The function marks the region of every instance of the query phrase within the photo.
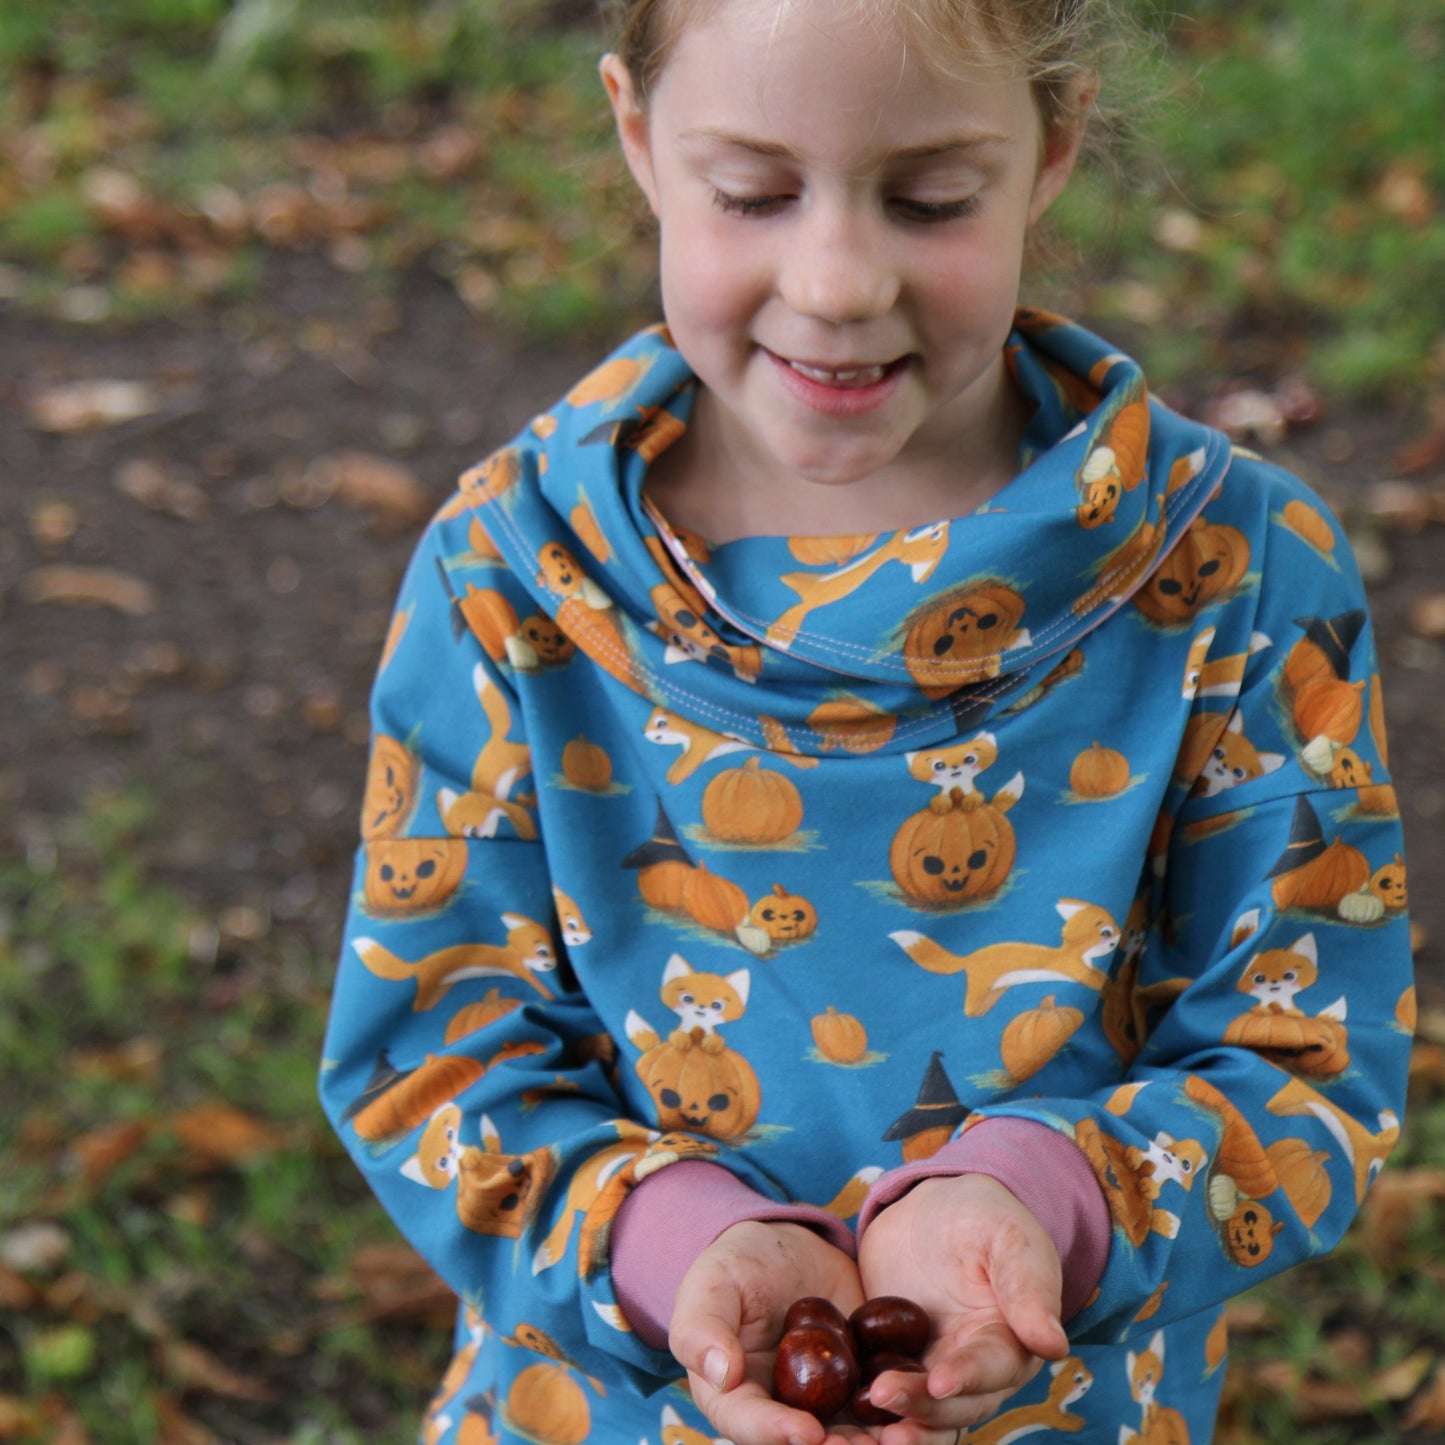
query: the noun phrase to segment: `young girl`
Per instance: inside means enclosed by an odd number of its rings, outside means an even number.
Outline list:
[[[913,1298],[933,1322],[923,1373],[887,1369],[866,1388],[898,1420],[866,1431],[889,1445],[1066,1434],[1081,1442],[1209,1440],[1225,1358],[1223,1303],[1264,1276],[1331,1248],[1398,1138],[1413,1004],[1398,823],[1363,591],[1339,528],[1302,484],[1153,401],[1133,361],[1064,319],[1016,307],[1025,243],[1075,164],[1095,86],[1085,50],[1092,0],[632,0],[602,72],[628,163],[659,222],[664,314],[462,481],[421,542],[380,668],[359,864],[323,1071],[326,1108],[387,1209],[461,1296],[456,1356],[423,1426],[426,1441],[819,1445],[865,1434],[773,1401],[769,1382],[785,1309],[798,1296]]]

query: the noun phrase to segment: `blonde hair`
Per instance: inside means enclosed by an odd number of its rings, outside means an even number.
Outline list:
[[[921,48],[936,63],[975,60],[979,41],[1017,66],[1030,82],[1045,130],[1070,117],[1071,102],[1081,86],[1103,69],[1106,55],[1120,45],[1127,22],[1113,0],[851,0],[856,13],[879,22],[904,24],[914,33]],[[605,7],[612,22],[613,47],[628,69],[636,96],[644,104],[686,22],[707,19],[724,0],[611,0]]]

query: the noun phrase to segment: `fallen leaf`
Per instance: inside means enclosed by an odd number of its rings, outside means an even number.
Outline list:
[[[136,1152],[152,1132],[152,1124],[148,1121],[135,1120],[104,1125],[83,1132],[72,1141],[68,1154],[72,1163],[87,1187],[95,1187]]]
[[[0,1440],[23,1439],[33,1439],[40,1425],[35,1409],[24,1401],[10,1395],[0,1395]]]
[[[200,521],[207,511],[207,496],[197,485],[181,477],[173,476],[159,463],[151,459],[133,458],[118,466],[113,478],[117,490],[151,510],[171,515],[189,522]]]
[[[330,493],[351,506],[376,513],[387,524],[399,527],[423,520],[429,512],[431,505],[426,491],[411,469],[386,458],[367,453],[347,451],[319,459],[311,470]]]
[[[1395,1404],[1409,1399],[1420,1386],[1436,1362],[1434,1354],[1429,1349],[1420,1349],[1380,1371],[1371,1379],[1370,1391],[1377,1400]]]
[[[1267,447],[1278,445],[1287,433],[1288,421],[1283,408],[1273,396],[1258,390],[1247,389],[1233,392],[1219,398],[1207,409],[1206,420],[1236,441],[1257,441]]]
[[[1409,626],[1417,635],[1430,639],[1445,638],[1445,592],[1434,592],[1419,596],[1411,601],[1408,611]]]
[[[1363,1245],[1372,1260],[1381,1266],[1398,1265],[1403,1248],[1410,1235],[1421,1225],[1437,1203],[1445,1203],[1445,1169],[1423,1168],[1386,1170],[1376,1181],[1360,1213],[1360,1232]]]
[[[398,1321],[424,1321],[455,1316],[456,1295],[424,1259],[407,1245],[388,1243],[360,1248],[352,1258],[352,1272],[366,1301],[368,1318]]]
[[[190,1164],[199,1168],[241,1166],[282,1149],[284,1141],[280,1133],[263,1121],[228,1104],[213,1102],[195,1106],[176,1115],[169,1121],[172,1131],[191,1156]]]
[[[1429,166],[1423,161],[1395,160],[1385,168],[1375,187],[1375,199],[1385,212],[1416,228],[1423,227],[1431,220],[1435,207],[1435,199],[1426,178]]]
[[[1413,1430],[1445,1432],[1445,1360],[1438,1364],[1429,1383],[1411,1404],[1402,1421],[1404,1428]]]
[[[1445,1008],[1424,1008],[1419,1011],[1415,1031],[1415,1037],[1445,1046]]]
[[[1414,533],[1422,529],[1432,520],[1435,510],[1434,502],[1425,488],[1412,482],[1400,480],[1375,481],[1368,489],[1365,498],[1367,511],[1383,525],[1390,529]]]
[[[32,1308],[41,1301],[40,1291],[17,1271],[0,1262],[0,1310],[18,1312]],[[5,1438],[1,1430],[0,1438]]]
[[[208,1350],[192,1341],[180,1338],[171,1338],[160,1341],[159,1350],[163,1369],[182,1391],[200,1390],[229,1398],[267,1404],[277,1397],[266,1381],[237,1372]]]
[[[68,1231],[54,1221],[34,1220],[17,1226],[0,1237],[0,1262],[21,1274],[47,1273],[58,1267],[68,1256],[72,1247],[72,1237]]]
[[[129,574],[106,568],[63,565],[36,568],[25,576],[20,587],[27,602],[38,604],[55,603],[109,607],[135,617],[148,615],[156,609],[156,595],[148,583]]]
[[[68,433],[114,425],[154,413],[161,405],[160,393],[149,383],[111,379],[92,379],[47,386],[32,393],[27,402],[27,413],[31,424],[41,430],[56,433]]]

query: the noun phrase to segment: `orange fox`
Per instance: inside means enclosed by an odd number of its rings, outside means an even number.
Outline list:
[[[790,648],[798,636],[803,622],[810,612],[851,595],[891,560],[908,566],[914,583],[922,583],[933,573],[947,548],[949,529],[948,522],[940,522],[909,531],[898,531],[870,553],[826,574],[800,572],[785,574],[779,579],[800,597],[800,602],[780,615],[767,630],[766,639],[770,645],[783,650]]]
[[[905,756],[912,778],[936,785],[945,796],[955,786],[966,794],[977,792],[973,779],[997,760],[998,753],[996,739],[992,733],[982,732],[969,741],[944,749],[909,752]]]
[[[1108,910],[1079,900],[1061,899],[1055,908],[1065,922],[1059,947],[1022,942],[992,944],[967,955],[955,955],[921,934],[906,929],[890,934],[916,964],[932,972],[943,974],[967,972],[964,1013],[972,1018],[987,1013],[1009,988],[1025,983],[1077,982],[1100,991],[1108,976],[1103,965],[1119,944],[1120,930]]]
[[[554,970],[558,961],[549,928],[519,914],[502,914],[502,920],[508,930],[506,945],[500,946],[478,943],[453,945],[433,953],[414,963],[405,961],[373,939],[358,936],[352,943],[366,968],[379,977],[400,982],[415,981],[416,995],[412,1008],[419,1013],[433,1008],[453,984],[468,978],[507,976],[526,981],[549,1001],[553,996],[536,975]]]
[[[1236,708],[1216,740],[1199,773],[1194,792],[1199,796],[1212,797],[1228,789],[1253,780],[1279,769],[1286,761],[1284,754],[1258,750],[1243,731],[1244,721],[1242,713]]]
[[[1247,663],[1250,657],[1272,645],[1270,637],[1257,631],[1252,634],[1247,652],[1209,660],[1208,653],[1217,631],[1211,626],[1201,631],[1193,640],[1187,657],[1182,692],[1183,697],[1191,700],[1197,697],[1236,697],[1240,692]]]
[[[1157,1404],[1156,1396],[1164,1368],[1164,1336],[1161,1330],[1152,1338],[1147,1347],[1136,1355],[1132,1350],[1126,1354],[1126,1361],[1132,1398],[1142,1406],[1143,1415],[1139,1432],[1120,1429],[1120,1445],[1189,1445],[1189,1434],[1186,1422],[1180,1411]]]
[[[1067,1408],[1082,1399],[1094,1382],[1094,1375],[1078,1357],[1071,1356],[1050,1365],[1052,1379],[1046,1401],[1008,1410],[983,1425],[969,1429],[966,1437],[969,1445],[1011,1445],[1029,1435],[1044,1431],[1078,1432],[1084,1425],[1084,1419]]]
[[[718,733],[658,706],[653,710],[645,729],[645,735],[649,741],[665,746],[681,746],[681,754],[670,766],[666,775],[668,782],[675,784],[684,781],[706,762],[729,753],[753,749],[754,745],[743,739]]]
[[[1294,1077],[1266,1103],[1270,1112],[1279,1115],[1312,1115],[1322,1123],[1338,1144],[1353,1167],[1357,1202],[1361,1204],[1370,1186],[1400,1139],[1400,1121],[1393,1111],[1385,1110],[1378,1115],[1379,1131],[1373,1132],[1307,1084]]]

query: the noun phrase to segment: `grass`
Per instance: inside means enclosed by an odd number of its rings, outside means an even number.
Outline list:
[[[132,1445],[137,1439],[338,1445],[409,1438],[445,1360],[450,1305],[397,1239],[320,1117],[313,1093],[330,967],[279,933],[229,952],[201,916],[147,878],[135,863],[153,823],[135,795],[103,799],[83,819],[0,851],[0,1057],[6,1061],[0,1140],[0,1441],[85,1439],[96,1445]],[[1361,1222],[1334,1254],[1256,1289],[1233,1307],[1234,1345],[1219,1445],[1337,1445],[1439,1438],[1403,1425],[1436,1387],[1445,1413],[1445,1321],[1439,1309],[1445,1265],[1445,1187],[1400,1209],[1378,1187]],[[1385,1182],[1430,1181],[1445,1150],[1445,1050],[1423,1041],[1406,1137]]]
[[[12,264],[3,290],[68,315],[101,319],[207,302],[255,285],[267,249],[315,248],[379,288],[407,265],[428,264],[443,274],[475,310],[529,335],[610,334],[652,310],[651,245],[617,160],[595,67],[600,45],[587,6],[552,0],[126,0],[116,3],[0,1],[0,255]],[[1084,177],[1059,209],[1060,254],[1085,258],[1054,275],[1045,298],[1129,328],[1152,371],[1165,383],[1193,376],[1305,372],[1332,395],[1364,399],[1445,387],[1445,92],[1435,79],[1445,58],[1445,17],[1435,0],[1272,0],[1253,6],[1198,0],[1182,18],[1160,0],[1122,0],[1164,39],[1140,78],[1161,97],[1124,167],[1125,188]]]

